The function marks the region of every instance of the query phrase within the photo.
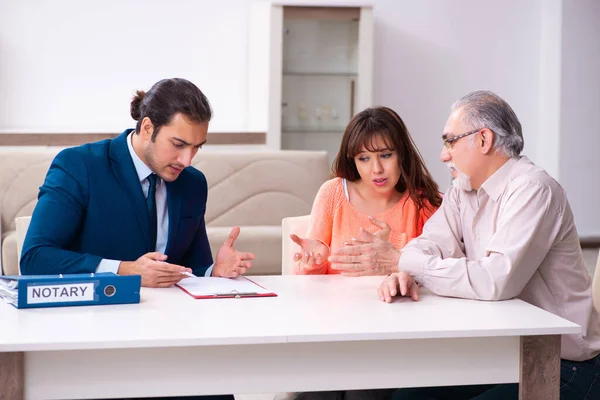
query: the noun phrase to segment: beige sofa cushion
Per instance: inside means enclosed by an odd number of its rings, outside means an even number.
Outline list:
[[[15,217],[31,215],[37,201],[37,196],[51,162],[59,150],[10,152],[0,152],[0,221],[2,232],[6,233],[15,230]]]
[[[320,186],[330,176],[326,152],[288,151],[227,151],[199,151],[191,164],[206,174],[209,188],[206,215],[207,232],[214,256],[233,226],[241,226],[241,234],[236,249],[254,252],[257,257],[252,269],[252,274],[281,274],[281,220],[286,217],[309,214],[316,194]],[[3,152],[0,158],[0,231],[5,233],[2,243],[2,267],[5,274],[16,271],[17,252],[15,239],[10,239],[15,231],[15,217],[31,215],[37,201],[37,196],[51,162],[60,148],[40,151]],[[225,227],[224,231],[214,228]]]
[[[207,226],[251,226],[262,225],[281,226],[281,218],[309,214],[316,194],[322,183],[328,179],[329,173],[328,159],[326,152],[287,151],[224,152],[206,152],[200,151],[194,160],[193,165],[207,176],[209,190],[206,217]]]
[[[253,252],[256,258],[252,263],[252,267],[248,270],[247,275],[272,275],[281,273],[281,227],[277,226],[243,226],[234,247],[237,251]],[[228,237],[231,231],[231,227],[217,227],[211,226],[207,228],[207,232],[210,239],[210,245],[214,260],[220,247]]]

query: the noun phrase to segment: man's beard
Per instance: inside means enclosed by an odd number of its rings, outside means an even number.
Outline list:
[[[471,184],[470,177],[462,172],[458,169],[456,167],[453,162],[445,162],[449,169],[455,169],[459,176],[453,179],[452,184],[456,189],[462,190],[467,192],[473,190]]]

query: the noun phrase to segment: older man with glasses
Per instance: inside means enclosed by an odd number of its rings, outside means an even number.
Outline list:
[[[582,333],[563,336],[561,340],[561,399],[600,399],[600,318],[593,306],[591,280],[584,263],[572,212],[564,190],[552,177],[521,154],[524,145],[520,122],[511,107],[495,93],[478,91],[467,95],[454,104],[444,130],[441,160],[448,165],[454,178],[453,185],[445,195],[442,205],[424,226],[423,233],[400,250],[362,230],[357,238],[358,245],[343,248],[331,256],[332,268],[359,273],[379,265],[394,266],[378,290],[382,301],[389,302],[397,295],[418,299],[418,282],[438,295],[483,300],[502,300],[516,297],[582,326]],[[423,399],[518,399],[518,384],[401,389],[394,394],[394,400]]]

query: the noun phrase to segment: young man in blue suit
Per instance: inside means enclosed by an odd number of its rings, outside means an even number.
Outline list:
[[[20,265],[22,274],[67,274],[111,271],[120,275],[141,274],[143,287],[169,287],[181,280],[185,271],[201,276],[235,277],[246,272],[255,255],[236,251],[233,246],[240,230],[236,226],[218,252],[214,264],[207,236],[204,219],[207,197],[207,181],[202,172],[190,166],[192,159],[205,142],[212,113],[208,100],[195,85],[185,79],[165,79],[157,83],[146,93],[139,90],[131,103],[131,115],[137,122],[135,130],[130,129],[114,139],[67,149],[59,153],[51,164],[39,196],[24,243]]]

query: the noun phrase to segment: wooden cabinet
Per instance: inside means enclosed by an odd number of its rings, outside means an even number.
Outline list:
[[[348,122],[355,113],[372,105],[373,39],[372,6],[349,5],[345,6],[301,6],[272,2],[257,2],[252,4],[249,41],[249,82],[248,93],[249,127],[252,131],[267,130],[267,147],[278,149],[313,150],[327,150],[331,161],[338,150],[342,134]]]

